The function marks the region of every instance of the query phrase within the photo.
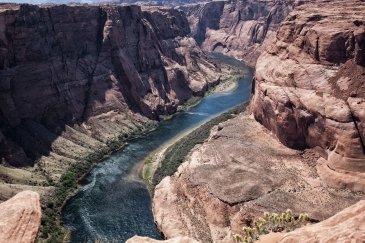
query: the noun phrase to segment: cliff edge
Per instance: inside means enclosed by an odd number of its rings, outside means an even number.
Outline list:
[[[41,215],[40,198],[39,194],[31,191],[24,191],[19,193],[7,201],[0,204],[0,242],[15,243],[30,243],[35,242],[37,236],[41,221]]]
[[[319,147],[323,150],[325,156],[319,160],[317,168],[319,173],[329,184],[340,188],[347,187],[357,191],[365,191],[365,118],[364,114],[365,106],[365,14],[365,3],[361,1],[337,1],[333,2],[319,1],[297,7],[295,11],[291,13],[281,25],[277,32],[276,37],[271,44],[266,46],[266,50],[260,57],[257,62],[251,109],[256,119],[273,133],[284,144],[292,148],[299,149]]]
[[[306,212],[312,222],[323,221],[364,198],[365,187],[364,112],[365,70],[364,61],[365,5],[363,1],[324,1],[295,1],[295,8],[279,26],[277,32],[262,45],[262,53],[258,59],[252,92],[252,98],[249,111],[214,128],[208,140],[201,145],[195,147],[174,175],[166,178],[156,187],[153,202],[153,208],[155,219],[159,228],[167,238],[171,238],[185,235],[203,242],[233,242],[233,234],[240,232],[242,226],[247,225],[266,211],[278,213],[284,212],[287,208],[292,209],[295,215]],[[360,232],[356,237],[361,240],[363,236]],[[362,226],[356,218],[354,222]]]

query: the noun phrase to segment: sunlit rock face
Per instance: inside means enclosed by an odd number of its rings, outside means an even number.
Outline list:
[[[278,30],[275,39],[266,46],[266,50],[259,58],[257,62],[254,88],[251,108],[256,119],[275,134],[282,143],[296,149],[320,147],[329,155],[319,161],[318,172],[331,185],[342,188],[347,187],[357,191],[365,191],[365,129],[364,125],[365,93],[364,37],[365,31],[365,4],[360,0],[331,2],[319,1],[299,6],[287,17]]]
[[[257,61],[250,110],[212,129],[209,139],[202,144],[195,147],[174,175],[166,178],[156,187],[153,202],[153,210],[157,225],[168,239],[185,235],[203,242],[234,242],[233,235],[240,232],[243,225],[247,225],[266,211],[280,213],[291,207],[295,215],[306,211],[315,222],[331,218],[319,225],[324,231],[315,231],[317,226],[305,228],[298,235],[288,233],[287,242],[317,236],[331,241],[350,235],[362,240],[363,234],[357,234],[356,227],[363,228],[360,217],[355,216],[364,206],[359,204],[350,209],[355,211],[344,218],[344,224],[358,225],[342,231],[335,226],[339,217],[329,218],[337,213],[364,198],[365,184],[364,125],[364,112],[365,70],[363,57],[365,20],[363,1],[295,1],[293,10],[278,26],[277,32],[262,44],[262,52]],[[216,26],[213,20],[206,22],[218,32],[222,18]],[[226,4],[217,2],[218,10],[223,14]],[[204,46],[205,39],[200,44]]]
[[[189,36],[190,30],[187,19],[182,11],[171,9],[144,8],[137,6],[68,6],[64,5],[41,6],[2,4],[0,8],[0,148],[1,164],[16,166],[34,166],[36,172],[57,180],[67,167],[92,152],[104,148],[109,140],[119,137],[126,137],[144,130],[152,123],[149,119],[157,119],[159,115],[170,114],[176,111],[177,107],[194,95],[202,96],[207,89],[219,81],[219,69],[216,64],[209,61],[203,52],[198,48],[194,39]],[[0,178],[6,183],[13,183],[12,175]]]
[[[301,242],[321,242],[358,241],[362,242],[365,238],[365,202],[363,200],[343,210],[332,217],[319,223],[300,228],[289,233],[276,234],[272,233],[265,236],[260,237],[259,243],[265,243],[278,242],[282,243]]]
[[[0,242],[8,242],[31,243],[35,242],[41,222],[41,215],[40,198],[38,193],[30,191],[24,191],[19,193],[7,201],[0,204]]]
[[[261,217],[266,212],[281,213],[290,208],[296,216],[304,212],[308,213],[310,218],[315,221],[321,221],[354,204],[365,196],[361,193],[357,194],[349,190],[339,190],[327,185],[325,180],[319,176],[315,167],[320,154],[313,150],[300,151],[288,148],[277,140],[267,129],[256,121],[253,116],[246,112],[213,128],[209,138],[202,144],[195,147],[173,176],[165,178],[156,186],[153,201],[153,213],[158,227],[168,239],[181,236],[187,236],[202,242],[233,243],[235,233],[241,233],[243,225],[249,225],[253,219]]]
[[[301,3],[293,0],[287,0],[275,1],[271,0],[259,1],[254,0],[242,1],[218,1],[202,4],[186,6],[180,8],[187,13],[193,36],[201,47],[206,50],[220,52],[228,54],[244,60],[254,66],[256,61],[262,50],[263,43],[267,42],[275,32],[281,22],[297,4]]]

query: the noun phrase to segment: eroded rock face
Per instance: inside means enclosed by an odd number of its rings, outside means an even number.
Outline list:
[[[186,6],[180,8],[187,13],[193,36],[201,47],[206,50],[220,52],[228,54],[244,60],[254,66],[256,61],[262,50],[262,44],[267,41],[276,30],[280,23],[299,2],[294,0],[285,0],[275,1],[271,0],[261,1],[252,0],[244,1],[237,0],[235,1],[218,1],[201,4]]]
[[[94,151],[105,148],[107,141],[143,131],[152,123],[148,118],[155,119],[160,115],[174,113],[178,106],[194,95],[203,95],[209,86],[215,85],[219,79],[219,69],[214,63],[210,62],[197,46],[193,38],[188,37],[190,31],[187,19],[181,11],[170,9],[144,8],[136,6],[42,6],[2,4],[0,8],[0,148],[1,164],[16,166],[34,166],[35,170],[57,180],[66,167]],[[0,179],[11,184],[14,180],[12,175],[4,175]]]
[[[286,19],[281,25],[272,43],[266,47],[266,51],[260,56],[257,62],[255,79],[254,96],[251,103],[251,108],[256,119],[275,134],[282,143],[290,147],[298,149],[320,147],[327,153],[327,162],[320,163],[318,169],[320,175],[327,179],[328,183],[337,187],[347,187],[357,191],[365,191],[365,132],[364,128],[365,90],[365,67],[363,61],[363,55],[365,23],[365,5],[363,1],[352,0],[331,2],[321,1],[313,2],[299,6]]]
[[[41,222],[41,215],[40,198],[38,193],[30,191],[24,191],[19,193],[7,201],[0,204],[0,242],[19,243],[30,243],[35,242]]]
[[[177,237],[172,239],[166,240],[156,240],[146,237],[135,236],[125,242],[128,243],[199,243],[199,241],[197,241],[191,238],[187,237]]]
[[[174,176],[165,178],[156,188],[153,200],[153,211],[155,219],[159,228],[168,239],[180,236],[188,236],[202,242],[234,242],[233,235],[241,231],[242,226],[250,223],[252,219],[260,217],[266,212],[273,212],[280,213],[289,208],[297,215],[306,211],[312,220],[321,221],[364,198],[363,194],[355,194],[349,190],[340,190],[329,187],[323,179],[319,176],[315,167],[320,151],[311,150],[299,151],[288,148],[282,144],[251,116],[247,114],[242,114],[237,117],[219,125],[212,130],[210,137],[203,145],[198,145],[191,153],[186,162],[181,165]]]

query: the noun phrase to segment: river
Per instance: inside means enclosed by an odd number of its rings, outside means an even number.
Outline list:
[[[196,106],[187,111],[176,114],[172,119],[160,122],[158,129],[142,137],[130,141],[124,148],[97,165],[85,180],[82,190],[67,202],[61,216],[62,223],[71,231],[71,242],[124,242],[135,235],[146,236],[157,239],[162,239],[154,223],[151,208],[151,199],[146,186],[140,177],[138,168],[143,159],[157,149],[187,131],[192,129],[235,106],[248,100],[250,96],[251,82],[253,75],[253,69],[239,62],[235,59],[219,55],[213,56],[224,62],[240,67],[246,74],[239,80],[236,89],[227,92],[215,93],[205,98]]]

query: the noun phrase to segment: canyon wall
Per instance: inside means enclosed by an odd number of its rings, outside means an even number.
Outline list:
[[[256,61],[262,50],[265,42],[273,35],[281,22],[295,6],[301,4],[301,1],[289,0],[259,0],[248,0],[244,1],[236,0],[231,1],[217,1],[208,3],[183,6],[179,8],[186,12],[192,31],[192,35],[203,50],[220,52],[242,59],[253,66],[255,65]]]
[[[266,46],[266,50],[259,58],[257,62],[251,109],[256,119],[276,135],[282,143],[292,148],[298,149],[320,147],[327,154],[319,162],[318,169],[320,174],[332,185],[338,187],[348,187],[356,191],[365,191],[365,115],[365,59],[365,3],[361,1],[336,1],[332,3],[325,1],[317,1],[296,8],[281,25],[273,42]]]
[[[7,184],[13,184],[12,188],[21,188],[20,184],[42,185],[47,179],[58,180],[67,167],[91,153],[109,146],[111,142],[119,141],[153,127],[153,122],[149,119],[156,119],[161,115],[174,113],[181,104],[193,96],[202,96],[207,89],[219,81],[219,69],[216,63],[211,62],[199,48],[193,38],[188,37],[190,30],[186,16],[179,10],[168,9],[144,8],[137,6],[69,6],[63,5],[41,6],[1,4],[0,9],[0,163],[0,200],[12,196]],[[25,171],[2,166],[27,167]]]
[[[312,222],[323,221],[364,198],[365,186],[365,148],[364,144],[365,78],[364,52],[365,44],[365,2],[358,0],[318,1],[294,1],[295,8],[278,27],[277,32],[265,40],[260,50],[261,54],[257,61],[250,110],[212,129],[209,139],[195,147],[174,175],[163,180],[156,187],[153,202],[153,211],[157,225],[167,238],[187,236],[202,242],[234,242],[233,235],[241,231],[242,226],[249,225],[254,219],[262,216],[265,211],[279,213],[291,208],[296,216],[303,212],[308,213]],[[313,235],[334,240],[338,237],[353,235],[355,239],[362,241],[363,233],[357,234],[354,228],[364,228],[361,217],[349,218],[348,223],[354,227],[343,231],[336,229],[337,218],[326,221],[318,225],[329,231],[324,235],[310,227],[288,235],[282,242],[293,242]],[[220,26],[207,13],[208,31],[201,43],[202,47],[211,28],[218,34]],[[221,10],[229,3],[217,2]],[[353,210],[363,210],[359,203]],[[237,55],[225,49],[221,49],[227,54]],[[240,1],[244,4],[251,1]]]

